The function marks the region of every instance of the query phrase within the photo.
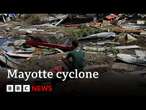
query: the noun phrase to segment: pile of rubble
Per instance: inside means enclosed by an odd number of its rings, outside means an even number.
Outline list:
[[[141,67],[146,66],[146,47],[145,43],[146,39],[146,23],[145,19],[146,15],[142,14],[86,14],[82,15],[76,14],[15,14],[11,20],[5,20],[3,14],[1,14],[3,19],[0,25],[0,50],[1,54],[0,55],[1,68],[5,67],[8,68],[20,68],[26,66],[25,68],[28,68],[38,66],[39,63],[44,62],[40,67],[48,70],[49,62],[60,62],[60,55],[64,55],[69,51],[70,41],[75,38],[79,40],[81,48],[85,51],[86,55],[87,68],[90,66],[94,66],[97,68],[95,65],[108,65],[105,67],[116,70],[121,66],[116,66],[125,63],[127,67],[134,64],[136,66],[135,69],[140,66]],[[45,41],[45,43],[38,45],[42,47],[39,51],[35,46],[30,46],[26,45],[26,41],[30,36]],[[52,55],[57,57],[53,58],[50,58]],[[130,68],[123,68],[123,70],[127,70]],[[29,66],[25,65],[29,63]],[[49,64],[53,65],[52,63]]]

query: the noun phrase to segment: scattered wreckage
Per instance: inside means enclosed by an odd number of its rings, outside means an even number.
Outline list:
[[[146,29],[146,25],[144,24],[140,24],[132,23],[128,23],[126,24],[122,24],[121,27],[125,29],[138,30],[142,29],[142,30]]]
[[[17,68],[17,67],[19,64],[16,60],[10,57],[1,49],[0,56],[0,60],[1,64],[5,65],[7,67],[13,68]]]
[[[135,51],[136,55],[124,54],[119,53],[121,54],[117,54],[117,59],[127,63],[133,64],[146,66],[146,51],[136,50]]]
[[[59,28],[64,28],[62,30],[70,27],[72,29],[76,29],[76,28],[80,29],[82,26],[91,27],[91,26],[86,24],[87,23],[89,24],[91,21],[93,25],[101,24],[97,27],[93,26],[95,30],[96,29],[100,28],[102,30],[98,34],[97,31],[93,33],[87,34],[85,34],[89,36],[81,36],[77,38],[81,44],[83,40],[83,50],[86,52],[102,52],[109,51],[113,49],[120,50],[131,50],[140,49],[142,48],[138,44],[134,44],[139,40],[139,37],[132,36],[134,32],[137,36],[141,35],[146,36],[145,32],[146,26],[144,21],[138,19],[137,22],[133,23],[130,21],[128,21],[127,17],[131,15],[117,14],[109,14],[104,15],[104,14],[101,16],[97,14],[86,15],[68,14],[48,14],[47,22],[42,24],[34,24],[30,26],[25,26],[17,25],[12,28],[13,29],[5,32],[7,33],[10,31],[15,30],[17,34],[15,36],[19,35],[23,35],[26,33],[37,35],[39,32],[39,35],[49,35],[46,37],[50,37],[50,33],[53,36],[57,35],[58,31],[57,30]],[[4,51],[1,51],[2,55],[1,53],[0,61],[7,65],[7,66],[12,68],[16,68],[20,63],[16,63],[18,58],[20,59],[24,59],[31,58],[35,55],[35,52],[37,48],[41,48],[41,53],[44,55],[50,55],[54,54],[67,52],[72,50],[71,46],[61,43],[63,44],[57,43],[51,43],[46,40],[47,41],[41,41],[31,40],[27,41],[20,37],[18,41],[18,39],[14,39],[11,37],[2,37],[1,35],[0,40],[0,48]],[[125,53],[117,53],[117,58],[122,61],[126,63],[145,65],[145,55],[139,51],[136,51],[136,55]],[[72,21],[74,20],[79,22],[77,23],[63,23],[67,21]],[[117,22],[117,24],[113,26],[113,23],[112,25],[113,20]],[[25,43],[30,46],[27,47],[23,46],[24,42]],[[51,31],[51,29],[53,29],[57,31]],[[124,33],[124,35],[120,35],[120,33]],[[83,23],[84,20],[89,22],[87,22]],[[104,25],[104,21],[107,21],[107,25],[106,22]],[[120,41],[123,41],[127,43],[123,43]],[[90,45],[90,43],[92,43],[95,45]],[[112,26],[114,28],[110,29]],[[107,20],[102,20],[102,19],[106,19]],[[82,19],[83,21],[80,20]],[[131,43],[133,44],[128,44]]]
[[[13,52],[6,52],[7,55],[11,57],[20,58],[31,58],[33,56],[32,52],[22,51],[15,51]]]
[[[12,13],[13,14],[8,14],[4,13],[6,14],[0,14],[0,16],[3,20],[4,24],[5,23],[16,18],[16,14]]]
[[[79,38],[78,40],[80,41],[87,40],[100,39],[98,40],[102,39],[103,40],[111,38],[115,38],[116,36],[117,35],[113,32],[102,32],[100,33],[99,33],[87,36],[88,37]]]
[[[142,47],[135,45],[130,45],[128,46],[122,46],[108,47],[94,47],[84,46],[83,49],[87,51],[101,52],[107,51],[113,49],[123,50],[126,49],[139,49]]]

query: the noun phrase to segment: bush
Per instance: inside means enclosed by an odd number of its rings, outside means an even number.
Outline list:
[[[93,34],[98,33],[103,31],[101,29],[93,28],[89,27],[81,26],[81,28],[77,29],[66,29],[65,32],[68,33],[69,36],[78,37],[83,37]]]

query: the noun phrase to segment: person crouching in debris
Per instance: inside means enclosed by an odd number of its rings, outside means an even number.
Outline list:
[[[84,66],[85,62],[85,53],[80,49],[78,49],[79,42],[77,40],[73,40],[72,42],[72,46],[73,50],[68,53],[66,57],[62,59],[65,64],[66,65],[68,70],[70,71],[74,71],[76,69],[79,71],[83,71],[83,69],[85,65]]]

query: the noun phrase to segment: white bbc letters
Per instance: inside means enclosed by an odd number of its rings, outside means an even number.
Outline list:
[[[6,92],[30,92],[30,85],[6,85]]]

